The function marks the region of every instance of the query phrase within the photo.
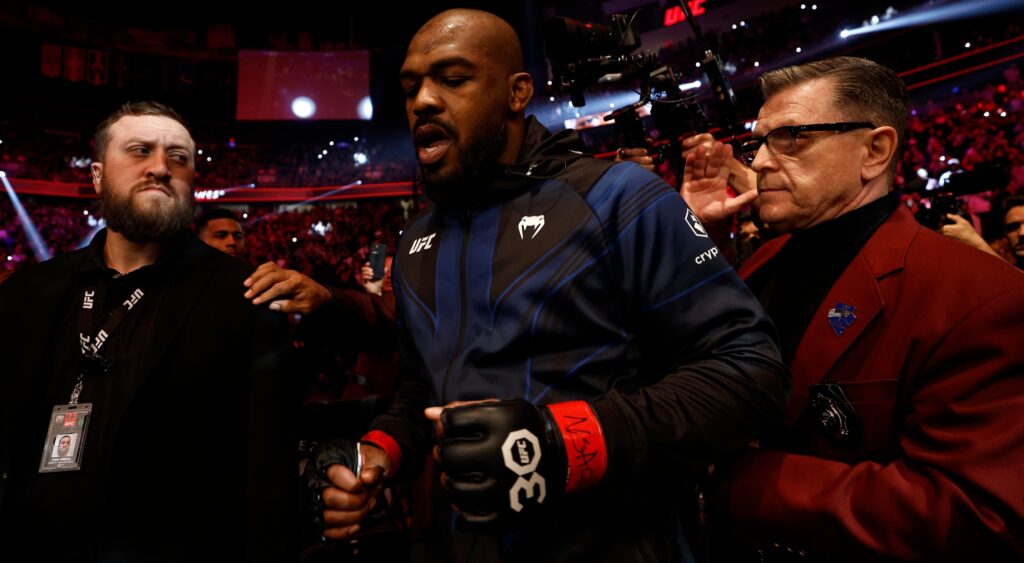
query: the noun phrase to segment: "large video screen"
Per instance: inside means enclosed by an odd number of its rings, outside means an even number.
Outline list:
[[[241,50],[239,54],[239,72],[236,119],[243,120],[367,120],[372,118],[372,105],[369,95],[369,51],[269,51]]]

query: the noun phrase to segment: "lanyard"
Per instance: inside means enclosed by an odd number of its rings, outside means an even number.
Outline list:
[[[85,376],[101,375],[107,373],[115,361],[113,357],[103,357],[98,353],[129,312],[137,306],[145,294],[141,287],[136,288],[113,313],[94,336],[90,336],[93,324],[93,308],[95,303],[96,287],[90,286],[85,289],[79,319],[80,330],[79,335],[82,358],[78,377],[69,401],[70,406],[77,404],[82,389]]]

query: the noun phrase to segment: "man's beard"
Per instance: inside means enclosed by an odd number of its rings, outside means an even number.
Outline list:
[[[477,139],[468,139],[467,148],[456,165],[447,174],[439,174],[421,166],[422,177],[425,191],[430,200],[436,203],[470,205],[482,196],[486,189],[484,185],[492,175],[505,148],[507,137],[506,121],[498,118],[495,123],[481,128],[482,133]],[[457,142],[458,134],[452,136],[452,142]],[[450,134],[455,132],[450,127],[446,127]]]
[[[194,217],[194,197],[191,192],[182,199],[169,185],[161,184],[171,194],[172,206],[151,206],[140,210],[137,199],[132,196],[148,185],[152,185],[153,181],[146,181],[133,186],[127,195],[123,197],[103,178],[101,182],[101,212],[109,229],[118,233],[128,240],[137,243],[155,242],[169,238],[188,229]]]

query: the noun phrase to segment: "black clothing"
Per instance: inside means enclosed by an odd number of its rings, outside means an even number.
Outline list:
[[[0,396],[6,397],[0,432],[0,466],[5,474],[0,505],[0,544],[3,555],[26,554],[25,560],[106,561],[280,560],[288,558],[295,463],[292,382],[282,368],[287,342],[281,318],[244,300],[242,283],[251,268],[185,234],[171,240],[156,263],[121,277],[104,266],[103,254],[106,232],[99,233],[89,247],[16,272],[0,290],[0,353],[7,363],[0,384]],[[78,331],[85,287],[97,287],[93,318],[94,332],[140,283],[145,294],[104,344],[99,354],[116,359],[109,372],[85,379],[80,402],[93,404],[80,471],[39,474],[38,465],[52,406],[67,403],[78,374],[80,352]]]
[[[896,208],[900,199],[894,194],[890,194],[830,221],[793,234],[776,258],[747,278],[747,284],[759,299],[778,331],[783,361],[790,364],[798,346],[817,309],[840,276],[874,232]]]

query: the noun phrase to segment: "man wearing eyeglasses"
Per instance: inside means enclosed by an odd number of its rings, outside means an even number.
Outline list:
[[[717,142],[709,153],[703,146],[687,157],[683,196],[707,226],[753,201],[764,224],[784,235],[765,244],[740,271],[778,327],[783,356],[792,368],[793,388],[785,429],[776,440],[743,453],[728,470],[718,470],[719,509],[728,514],[737,535],[758,550],[761,561],[872,561],[896,559],[922,561],[1018,561],[1024,554],[1024,420],[1024,326],[1024,276],[1006,264],[919,226],[891,190],[907,113],[906,91],[901,80],[889,69],[861,58],[840,57],[767,72],[761,79],[765,99],[750,141],[740,148],[740,159],[750,165],[758,188],[734,198],[725,193],[731,149]]]

